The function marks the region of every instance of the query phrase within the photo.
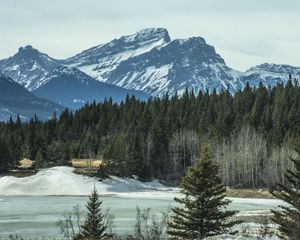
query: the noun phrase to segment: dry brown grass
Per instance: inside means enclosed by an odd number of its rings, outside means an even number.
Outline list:
[[[76,168],[99,168],[102,163],[102,160],[96,159],[72,159],[71,162],[73,167]]]
[[[22,170],[30,169],[33,168],[34,164],[34,161],[33,161],[29,159],[24,159],[26,158],[23,159],[20,161],[19,162],[18,168]]]
[[[244,189],[227,189],[227,191],[226,193],[228,197],[245,198],[265,198],[270,199],[274,198],[269,192],[268,190],[262,190]]]

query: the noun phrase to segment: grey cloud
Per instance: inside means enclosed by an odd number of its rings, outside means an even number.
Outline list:
[[[61,58],[69,57],[74,54],[92,46],[111,40],[125,34],[131,34],[142,28],[149,27],[166,27],[169,31],[172,38],[185,38],[193,36],[203,36],[209,44],[213,45],[231,67],[243,70],[251,66],[265,62],[285,63],[298,66],[300,62],[300,49],[298,45],[300,38],[300,33],[297,25],[300,20],[300,0],[250,0],[153,0],[149,1],[143,0],[49,0],[1,0],[0,13],[0,59],[10,56],[22,45],[31,44],[54,57]]]

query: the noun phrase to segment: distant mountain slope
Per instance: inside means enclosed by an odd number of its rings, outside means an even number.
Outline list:
[[[54,112],[59,113],[65,108],[48,100],[37,97],[21,86],[15,82],[10,78],[0,73],[0,120],[3,121],[8,120],[10,116],[15,117],[18,113],[22,119],[26,120],[32,117],[36,114],[37,117],[42,120],[49,119]]]
[[[266,63],[264,64],[258,65],[247,70],[241,77],[241,79],[244,83],[249,82],[250,86],[254,87],[259,85],[261,81],[265,86],[269,86],[274,87],[277,83],[281,83],[286,84],[289,78],[289,74],[291,74],[293,78],[298,78],[296,79],[300,80],[300,67],[295,67],[288,65],[270,64]]]
[[[46,83],[37,89],[33,91],[34,94],[40,97],[46,98],[52,101],[56,102],[73,109],[78,109],[83,105],[94,100],[97,102],[103,101],[105,98],[109,99],[110,97],[116,102],[120,102],[125,99],[127,94],[134,95],[138,98],[143,100],[147,100],[150,96],[146,94],[135,90],[129,90],[122,88],[109,84],[103,83],[96,80],[75,68],[62,67],[58,67],[45,78]]]

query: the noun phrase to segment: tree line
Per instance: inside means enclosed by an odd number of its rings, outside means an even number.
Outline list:
[[[160,221],[155,216],[150,220],[149,210],[142,211],[137,207],[137,218],[134,234],[126,237],[119,237],[113,233],[111,226],[112,222],[108,214],[103,214],[101,208],[102,203],[95,188],[92,193],[87,204],[87,215],[84,224],[80,226],[80,215],[76,214],[75,221],[78,225],[78,231],[73,227],[72,218],[65,218],[65,220],[60,220],[59,224],[61,231],[67,239],[74,239],[78,240],[87,239],[107,239],[148,240],[162,240],[166,239],[183,240],[189,240],[204,239],[222,234],[230,234],[234,235],[238,233],[240,229],[234,226],[243,223],[235,217],[237,211],[233,211],[227,210],[228,205],[231,201],[225,198],[226,188],[218,174],[219,169],[218,165],[213,162],[213,154],[209,146],[205,146],[201,160],[197,160],[193,166],[189,167],[188,174],[182,178],[180,186],[183,197],[173,199],[180,204],[171,209],[171,214],[163,215]],[[297,153],[297,157],[289,160],[295,164],[295,171],[288,170],[285,174],[285,179],[290,183],[288,187],[279,184],[281,192],[271,192],[275,197],[280,199],[286,203],[286,205],[279,206],[279,210],[272,210],[271,221],[277,224],[277,230],[274,232],[269,232],[264,229],[260,232],[256,233],[257,238],[277,235],[281,239],[297,240],[300,236],[300,150],[300,141],[293,143],[293,147]]]
[[[268,88],[261,85],[256,88],[252,88],[247,84],[245,88],[232,95],[227,91],[217,93],[216,91],[195,93],[187,90],[179,97],[176,93],[173,97],[167,94],[160,98],[151,98],[147,101],[140,101],[133,96],[116,105],[111,98],[98,104],[93,102],[76,111],[71,111],[67,109],[58,117],[54,114],[50,120],[43,122],[35,118],[27,122],[21,122],[19,117],[0,123],[0,171],[4,172],[17,166],[19,159],[28,158],[36,161],[36,167],[44,167],[54,165],[67,165],[72,158],[101,158],[105,163],[99,171],[99,175],[113,174],[123,176],[136,175],[143,179],[157,178],[172,182],[178,182],[181,177],[186,174],[187,170],[202,154],[200,149],[206,144],[211,144],[214,154],[214,161],[220,165],[220,176],[226,185],[234,187],[272,187],[277,182],[285,184],[284,172],[288,167],[293,168],[292,164],[286,161],[288,155],[295,154],[289,147],[291,141],[300,135],[300,89],[298,81],[290,79],[286,85],[280,84],[273,88]]]

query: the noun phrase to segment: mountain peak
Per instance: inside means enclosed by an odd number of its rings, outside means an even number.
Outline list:
[[[191,43],[189,44],[202,44],[207,45],[207,44],[204,38],[200,37],[190,37],[192,38],[181,39],[177,39],[173,41],[180,43],[179,44]]]
[[[171,41],[171,39],[167,30],[168,29],[162,28],[146,28],[141,30],[140,30],[134,34],[130,35],[122,36],[121,38],[115,39],[111,42],[120,43],[122,42],[126,44],[132,44],[132,43],[140,45],[147,45],[152,42],[157,42],[161,41],[161,45],[167,43]]]
[[[125,61],[130,58],[143,54],[157,47],[161,47],[165,45],[171,41],[170,37],[167,30],[163,28],[147,28],[139,31],[134,34],[120,37],[113,40],[105,44],[99,45],[86,50],[70,58],[63,61],[63,64],[78,67],[81,71],[86,65],[89,69],[92,65],[91,73],[94,69],[98,69],[96,74],[89,74],[93,77],[99,80],[104,79],[107,73],[107,69],[108,65],[111,70],[116,68],[121,62]]]
[[[21,47],[19,48],[19,52],[28,51],[36,50],[36,51],[38,50],[34,48],[30,45],[26,45],[25,47]]]
[[[26,45],[28,46],[22,47],[19,48],[17,54],[16,52],[15,56],[22,56],[26,58],[31,57],[31,58],[35,58],[41,54],[38,50],[34,48],[30,45]]]
[[[41,79],[48,73],[53,69],[59,65],[58,61],[50,57],[46,54],[41,52],[34,48],[30,45],[19,48],[18,52],[11,57],[3,60],[0,65],[0,70],[5,74],[21,85],[25,87],[29,90],[32,90],[40,86]]]
[[[162,39],[167,43],[171,41],[171,39],[167,30],[168,29],[162,28],[146,28],[137,32],[136,34],[128,36],[126,37],[133,37],[139,39],[148,38],[150,35],[151,37],[152,38],[158,38]]]
[[[24,47],[20,47],[17,53],[12,57],[10,58],[14,59],[14,63],[15,62],[19,60],[23,61],[24,59],[26,62],[31,61],[36,61],[36,62],[41,64],[43,66],[46,61],[48,66],[48,62],[52,62],[50,63],[54,64],[52,63],[57,61],[46,54],[41,52],[35,48],[30,45],[28,45]]]

